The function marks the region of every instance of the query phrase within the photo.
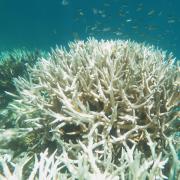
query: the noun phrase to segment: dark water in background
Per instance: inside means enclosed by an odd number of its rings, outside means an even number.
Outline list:
[[[77,39],[85,39],[88,37],[93,36],[99,39],[131,39],[140,42],[144,42],[158,46],[163,49],[173,53],[176,57],[180,59],[180,0],[0,0],[0,51],[16,48],[26,47],[30,49],[38,48],[43,49],[49,49],[49,47],[55,47],[55,45],[67,45],[68,42]]]

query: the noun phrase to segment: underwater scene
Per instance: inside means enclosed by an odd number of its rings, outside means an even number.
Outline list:
[[[0,180],[149,180],[180,180],[180,9],[180,0],[33,0],[29,1],[21,0],[14,1],[10,0],[0,0],[0,140]]]

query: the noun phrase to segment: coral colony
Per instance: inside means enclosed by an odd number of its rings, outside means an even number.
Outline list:
[[[34,66],[28,66],[28,75],[18,77],[13,80],[17,92],[13,94],[9,92],[5,92],[14,98],[5,109],[11,112],[11,122],[9,122],[9,115],[2,110],[1,129],[0,144],[1,180],[37,179],[44,180],[70,179],[93,180],[97,179],[106,180],[145,180],[176,179],[180,178],[180,160],[178,156],[180,152],[180,124],[178,111],[180,95],[179,90],[180,82],[179,65],[171,55],[166,55],[166,53],[153,47],[129,41],[114,40],[108,41],[92,39],[85,41],[77,41],[69,44],[69,50],[57,47],[49,54],[38,60]]]

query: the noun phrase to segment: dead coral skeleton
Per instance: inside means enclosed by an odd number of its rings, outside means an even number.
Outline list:
[[[155,176],[161,179],[166,178],[162,171],[170,156],[167,151],[171,152],[171,144],[167,139],[176,132],[178,126],[174,126],[179,116],[179,112],[173,110],[178,107],[179,91],[179,65],[174,65],[174,60],[172,56],[168,56],[163,52],[154,48],[153,46],[147,46],[129,41],[98,41],[94,39],[90,39],[86,42],[80,41],[68,44],[70,48],[69,52],[62,48],[58,48],[54,49],[48,59],[42,59],[30,70],[28,80],[21,77],[14,80],[19,96],[10,106],[17,116],[16,120],[19,128],[33,128],[32,132],[43,134],[39,139],[39,143],[34,145],[31,149],[40,146],[46,142],[52,141],[56,141],[56,147],[61,147],[74,161],[78,160],[79,152],[89,160],[86,163],[91,167],[89,171],[94,173],[90,177],[103,177],[106,179],[115,171],[114,179],[138,179],[140,176],[154,178]],[[137,164],[140,170],[138,175],[134,170]],[[121,170],[122,162],[125,162],[125,167],[126,171]],[[70,168],[71,165],[66,163],[65,166]],[[152,143],[152,146],[147,145]]]
[[[121,154],[118,159],[119,163],[119,166],[113,163],[112,154],[112,147],[104,146],[105,148],[101,154],[104,154],[104,156],[101,160],[97,152],[93,152],[93,141],[92,137],[91,137],[87,146],[80,142],[79,143],[82,148],[82,151],[78,153],[77,159],[72,159],[64,148],[61,155],[57,155],[56,151],[50,155],[48,155],[48,151],[47,149],[37,157],[36,154],[32,169],[30,173],[26,179],[30,180],[39,179],[44,180],[69,179],[67,180],[76,179],[84,179],[93,180],[99,178],[102,180],[108,180],[131,179],[141,180],[148,179],[152,179],[156,178],[161,179],[167,179],[167,177],[163,175],[162,171],[164,167],[168,160],[168,158],[163,158],[161,153],[155,157],[152,156],[147,159],[144,157],[143,153],[135,149],[135,145],[131,148],[125,143]],[[23,175],[23,169],[25,165],[31,158],[26,157],[17,164],[13,164],[6,156],[4,159],[0,159],[4,171],[3,175],[0,173],[0,178],[3,180],[10,179],[15,180],[22,179]],[[14,170],[12,173],[7,164],[9,162],[14,166]],[[156,145],[153,142],[151,150],[155,152]],[[103,166],[103,170],[99,168]],[[150,137],[148,138],[151,142]]]

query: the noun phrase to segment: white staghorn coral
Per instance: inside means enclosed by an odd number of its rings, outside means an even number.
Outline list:
[[[178,91],[179,85],[179,66],[174,64],[174,59],[163,52],[151,46],[147,46],[129,41],[98,41],[94,39],[90,39],[86,42],[80,41],[69,44],[70,50],[68,51],[62,48],[57,48],[49,55],[49,59],[43,59],[37,63],[35,67],[31,68],[27,79],[20,77],[14,81],[19,95],[18,99],[14,100],[10,107],[16,114],[16,120],[19,128],[32,128],[25,142],[32,145],[27,147],[30,152],[42,151],[47,147],[53,150],[58,149],[58,153],[62,155],[66,155],[67,160],[61,159],[61,163],[68,169],[65,176],[78,178],[82,172],[82,168],[87,173],[90,180],[99,177],[106,179],[137,179],[156,178],[162,179],[166,177],[172,167],[171,153],[173,144],[173,139],[170,144],[169,139],[178,129],[178,121],[179,113],[175,110],[178,106],[178,100],[180,96]],[[85,165],[79,164],[81,156]],[[166,174],[163,168],[167,169]],[[72,175],[75,171],[77,175]]]
[[[40,157],[35,156],[35,158],[32,169],[26,179],[31,180],[37,179],[42,180],[47,180],[66,179],[70,180],[75,179],[83,179],[94,180],[98,178],[102,180],[108,180],[131,179],[139,180],[150,179],[154,179],[155,177],[159,179],[166,179],[168,178],[161,173],[168,159],[162,159],[161,154],[155,159],[151,158],[145,159],[142,152],[135,150],[135,146],[129,148],[126,144],[119,158],[120,165],[118,166],[112,163],[112,157],[108,157],[101,162],[105,168],[103,172],[96,166],[99,162],[99,157],[92,153],[92,149],[89,144],[87,148],[81,143],[83,151],[79,152],[76,161],[70,158],[65,150],[61,153],[62,154],[57,156],[55,151],[50,157],[47,150],[41,154],[40,152]],[[8,167],[6,160],[0,158],[4,172],[3,176],[0,173],[0,178],[3,180],[9,179],[16,180],[22,179],[23,175],[23,171],[24,165],[31,159],[26,157],[21,162],[17,164],[12,164],[15,168],[13,173]]]

